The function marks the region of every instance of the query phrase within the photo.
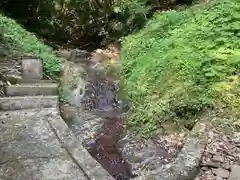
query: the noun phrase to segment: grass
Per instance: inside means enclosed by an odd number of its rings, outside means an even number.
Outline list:
[[[198,117],[203,113],[210,110],[213,111],[219,116],[226,117],[231,125],[239,126],[240,114],[240,41],[240,3],[236,0],[214,0],[198,4],[184,10],[171,11],[155,14],[154,18],[139,32],[129,36],[124,39],[121,55],[122,65],[122,74],[125,84],[125,88],[129,98],[132,102],[132,107],[129,113],[128,125],[134,132],[142,135],[148,137],[160,132],[165,123],[169,123],[178,127],[185,127],[193,125]]]
[[[25,54],[29,54],[34,55],[42,59],[44,64],[44,68],[45,72],[49,75],[54,75],[59,73],[60,71],[60,60],[55,54],[53,50],[53,49],[48,46],[43,44],[35,35],[31,33],[26,31],[23,27],[13,20],[4,16],[0,14],[0,39],[1,43],[0,47],[2,52],[0,53],[14,54],[21,55]]]

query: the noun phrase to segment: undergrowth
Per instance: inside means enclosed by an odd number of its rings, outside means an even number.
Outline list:
[[[13,20],[4,16],[0,14],[0,43],[1,53],[19,55],[30,54],[38,57],[42,59],[44,64],[44,69],[47,74],[52,75],[58,74],[60,71],[60,59],[57,57],[52,49],[46,45],[45,45],[33,34],[29,32],[28,32],[20,25]]]
[[[150,136],[158,132],[165,123],[171,123],[180,127],[186,127],[193,124],[200,114],[210,109],[224,116],[228,116],[232,123],[239,124],[240,114],[240,79],[239,75],[240,67],[240,3],[236,0],[214,0],[195,5],[185,10],[171,11],[155,14],[154,18],[139,32],[125,38],[121,54],[122,56],[122,73],[125,84],[125,89],[132,103],[132,107],[129,113],[128,125],[132,130],[145,136]]]

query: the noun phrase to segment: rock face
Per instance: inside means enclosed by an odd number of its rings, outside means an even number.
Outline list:
[[[30,58],[28,59],[23,59],[22,62],[22,75],[24,79],[42,79],[43,77],[43,72],[42,61],[38,59],[34,58]]]

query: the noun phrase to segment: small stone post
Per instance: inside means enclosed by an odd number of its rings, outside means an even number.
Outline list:
[[[32,57],[23,57],[22,60],[22,75],[23,79],[43,79],[43,65],[42,60],[38,59],[40,58]]]

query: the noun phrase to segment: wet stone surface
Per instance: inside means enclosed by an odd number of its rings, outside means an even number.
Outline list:
[[[172,162],[174,161],[177,155],[183,146],[184,134],[174,134],[167,136],[162,136],[155,140],[144,140],[144,139],[132,136],[130,134],[126,134],[118,143],[119,148],[121,151],[123,156],[132,166],[132,172],[139,175],[144,175],[143,171],[160,171],[170,167]]]

